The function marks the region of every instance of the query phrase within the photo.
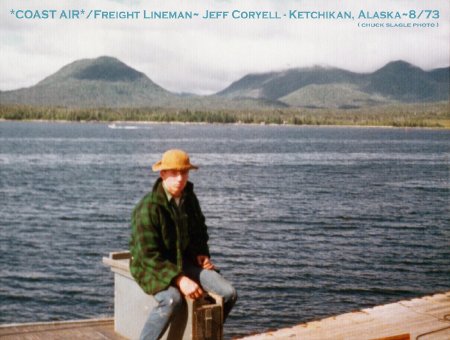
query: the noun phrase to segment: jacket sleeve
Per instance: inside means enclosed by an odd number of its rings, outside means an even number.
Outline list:
[[[164,258],[162,254],[163,243],[161,237],[161,228],[158,210],[156,206],[144,202],[137,206],[133,212],[131,225],[132,231],[130,245],[130,250],[132,257],[130,264],[130,272],[144,291],[148,294],[154,294],[168,287],[173,279],[181,273],[175,264]]]

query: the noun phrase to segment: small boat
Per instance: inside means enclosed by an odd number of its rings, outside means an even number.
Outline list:
[[[116,123],[113,123],[108,125],[108,128],[115,129],[138,129],[138,127],[137,126],[127,125],[116,125]]]

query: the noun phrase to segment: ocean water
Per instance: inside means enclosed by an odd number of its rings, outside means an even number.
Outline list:
[[[225,327],[226,338],[283,327],[384,303],[450,290],[450,131],[416,129],[163,124],[118,126],[111,128],[102,124],[0,122],[0,243],[1,261],[0,284],[0,323],[80,319],[113,315],[113,276],[100,260],[110,252],[127,249],[129,237],[129,217],[134,205],[151,187],[157,176],[151,172],[151,164],[159,159],[164,150],[175,147],[187,150],[193,163],[201,167],[190,175],[209,227],[211,255],[224,276],[234,283],[239,292],[239,300]]]

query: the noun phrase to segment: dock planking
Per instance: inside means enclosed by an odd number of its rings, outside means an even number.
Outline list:
[[[241,340],[272,340],[291,339],[314,340],[420,340],[450,340],[450,291],[446,293],[393,303],[344,314],[287,328],[241,338]]]
[[[322,320],[309,322],[292,327],[245,337],[240,340],[279,340],[283,339],[302,340],[416,340],[450,340],[450,291],[445,293],[393,303],[331,317]],[[105,340],[121,340],[126,339],[114,332],[114,322],[113,318],[73,321],[0,325],[0,338],[6,340],[44,340],[68,339]]]
[[[107,318],[103,319],[97,319],[66,321],[31,323],[18,324],[0,325],[0,339],[5,340],[45,340],[81,339],[90,340],[124,340],[125,338],[114,332],[114,322],[113,318]]]

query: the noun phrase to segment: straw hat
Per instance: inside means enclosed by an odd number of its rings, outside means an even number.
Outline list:
[[[183,170],[198,169],[198,167],[190,163],[189,157],[187,153],[181,150],[176,149],[172,149],[167,151],[163,154],[162,159],[154,164],[153,163],[152,169],[153,171],[170,170]]]

